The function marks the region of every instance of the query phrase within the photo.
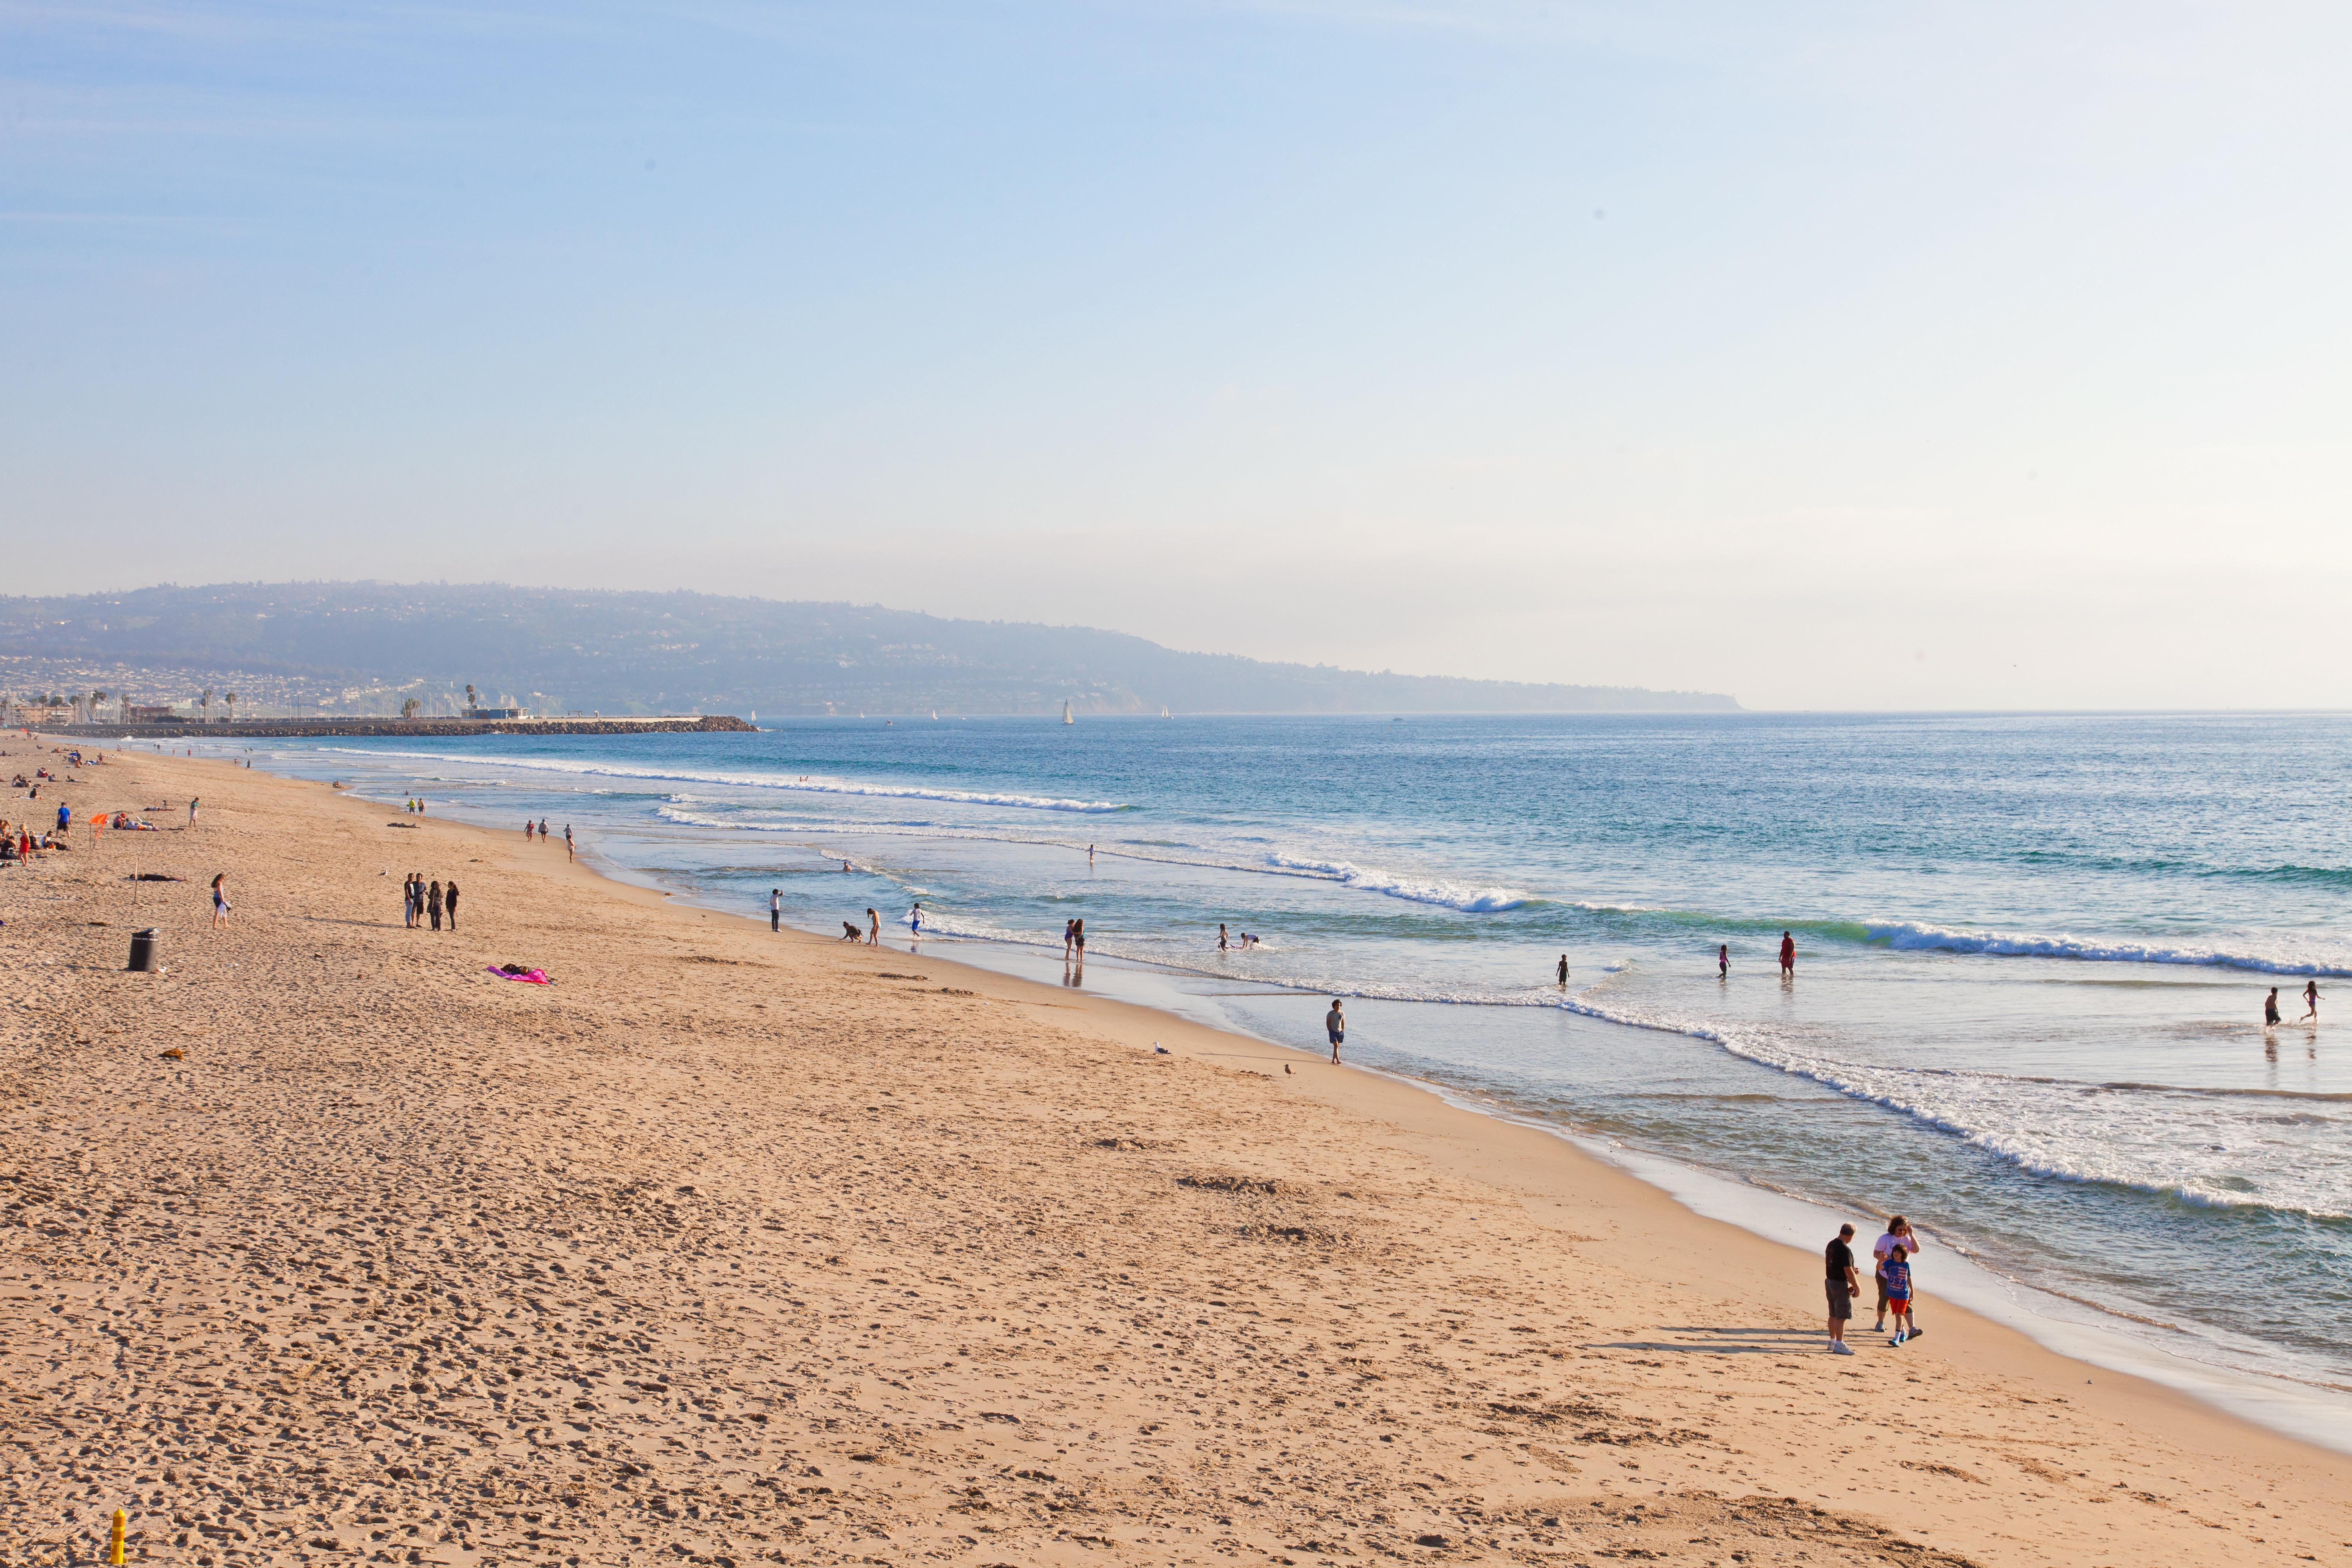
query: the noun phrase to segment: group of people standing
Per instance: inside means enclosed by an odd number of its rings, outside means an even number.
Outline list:
[[[542,818],[535,822],[527,818],[525,824],[526,841],[530,842],[534,837],[543,844],[552,837],[547,822]],[[568,862],[575,858],[573,833],[571,825],[567,824],[561,834],[566,847]]]
[[[1911,1262],[1922,1247],[1907,1219],[1899,1214],[1889,1219],[1885,1232],[1872,1245],[1878,1306],[1874,1331],[1885,1331],[1890,1315],[1896,1326],[1889,1343],[1898,1348],[1925,1332],[1916,1325],[1913,1306],[1915,1293]],[[1828,1352],[1839,1354],[1854,1353],[1844,1339],[1846,1325],[1862,1293],[1853,1244],[1856,1227],[1846,1223],[1825,1249],[1825,1289],[1828,1310]]]
[[[446,884],[436,879],[428,884],[421,872],[412,872],[404,883],[404,927],[414,930],[429,921],[431,930],[441,931],[446,914],[449,930],[456,931],[459,889],[454,879]]]

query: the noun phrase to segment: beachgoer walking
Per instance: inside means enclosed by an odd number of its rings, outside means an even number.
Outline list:
[[[1218,950],[1222,952],[1228,951],[1230,944],[1226,923],[1221,922],[1218,929]]]
[[[443,910],[443,890],[439,881],[436,879],[430,885],[427,895],[427,908],[431,930],[436,931],[441,930]]]
[[[1885,1232],[1874,1244],[1871,1250],[1874,1258],[1874,1278],[1877,1288],[1877,1308],[1874,1331],[1885,1332],[1890,1300],[1888,1277],[1885,1266],[1887,1259],[1898,1247],[1905,1251],[1906,1258],[1916,1258],[1922,1246],[1906,1217],[1898,1214],[1888,1220]],[[1916,1328],[1910,1337],[1917,1337]]]
[[[444,900],[449,930],[454,933],[457,929],[457,920],[458,895],[458,886],[453,879],[445,888]]]
[[[2264,1022],[2266,1028],[2277,1026],[2281,1021],[2281,1014],[2278,999],[2278,987],[2272,986],[2264,1001]]]
[[[916,900],[910,910],[908,921],[913,936],[919,939],[921,933],[922,907],[919,900]]]
[[[232,909],[225,894],[225,872],[215,876],[211,884],[212,915],[211,927],[216,930],[225,923]]]
[[[542,844],[550,837],[550,832],[546,819],[540,819],[538,825],[538,831],[540,838]]]
[[[1570,971],[1567,955],[1563,952],[1559,959],[1557,966],[1557,984],[1564,989],[1569,981]]]
[[[1331,1050],[1331,1060],[1335,1065],[1340,1061],[1340,1050],[1344,1040],[1346,1026],[1341,999],[1334,998],[1324,1020]]]
[[[535,826],[532,820],[526,818],[525,828],[527,844],[530,842],[535,832]]]
[[[878,914],[874,908],[870,907],[866,910],[869,925],[867,945],[879,945],[879,926]]]
[[[2307,982],[2303,994],[2306,1004],[2306,1013],[2298,1022],[2316,1022],[2318,1015],[2319,990],[2315,978]]]
[[[1884,1266],[1888,1303],[1896,1324],[1895,1331],[1889,1343],[1899,1348],[1916,1334],[1911,1324],[1912,1302],[1912,1279],[1907,1249],[1899,1245],[1893,1249]]]
[[[574,858],[574,842],[572,826],[567,824],[563,833],[567,849],[567,863],[572,861]]]
[[[196,825],[200,802],[198,798],[192,798],[188,806],[188,826],[193,829]]]
[[[1860,1293],[1857,1271],[1851,1244],[1855,1227],[1846,1223],[1825,1249],[1825,1289],[1828,1310],[1828,1350],[1833,1353],[1853,1355],[1853,1350],[1844,1342],[1845,1324],[1852,1315],[1852,1303]]]
[[[781,919],[781,889],[772,889],[770,911],[772,932],[780,931]]]
[[[1728,956],[1727,942],[1718,946],[1718,979],[1727,979],[1728,966]]]
[[[1792,976],[1796,948],[1791,933],[1784,930],[1780,948],[1780,964],[1784,976]]]
[[[1072,921],[1070,935],[1071,941],[1075,944],[1076,962],[1082,965],[1087,943],[1083,918]]]

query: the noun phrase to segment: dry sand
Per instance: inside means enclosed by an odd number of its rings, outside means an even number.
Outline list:
[[[1935,1333],[1900,1352],[1861,1334],[1853,1359],[1821,1351],[1819,1260],[1705,1220],[1557,1140],[1453,1110],[1408,1087],[1067,991],[692,910],[593,877],[550,849],[203,760],[123,755],[35,807],[150,805],[171,825],[202,795],[198,829],[116,837],[0,874],[11,984],[0,1068],[0,1563],[95,1560],[111,1509],[130,1510],[132,1560],[182,1563],[1350,1563],[2196,1564],[2347,1561],[2348,1460],[2272,1436],[2153,1387],[2071,1363],[1928,1299]],[[461,931],[404,931],[398,882],[411,868],[463,884]],[[166,974],[122,972],[130,928],[163,928]],[[228,869],[233,922],[209,932],[204,883]],[[484,973],[509,958],[549,967],[548,990]],[[187,882],[127,883],[133,864]]]

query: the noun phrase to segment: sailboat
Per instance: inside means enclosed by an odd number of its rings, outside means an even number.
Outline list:
[[[932,710],[930,716],[932,721],[937,722],[939,716],[936,710]]]
[[[1065,708],[1062,721],[1065,725],[1074,724],[1075,721],[1071,700],[1066,698]]]
[[[1172,716],[1167,705],[1163,704],[1162,710],[1160,716],[1163,719],[1171,719]]]

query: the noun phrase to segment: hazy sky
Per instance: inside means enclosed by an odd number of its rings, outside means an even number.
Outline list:
[[[0,592],[41,593],[229,579],[351,576],[681,587],[1111,626],[1181,647],[1416,671],[1730,690],[1756,707],[2341,705],[2350,700],[2352,115],[2344,6],[2240,4],[1545,4],[1533,0],[548,5],[0,4]]]

